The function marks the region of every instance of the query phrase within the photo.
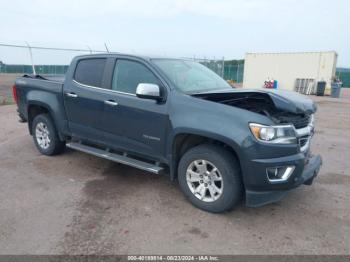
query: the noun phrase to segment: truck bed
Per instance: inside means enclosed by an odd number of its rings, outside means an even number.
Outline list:
[[[63,83],[65,79],[65,75],[56,75],[52,74],[38,75],[30,75],[27,74],[23,75],[23,78],[28,78],[40,80],[44,80],[58,82]]]
[[[29,75],[25,75],[22,77],[20,77],[16,79],[16,83],[17,91],[21,94],[17,94],[19,95],[19,97],[22,93],[22,90],[25,94],[27,90],[42,90],[54,92],[62,93],[62,89],[64,80],[64,78],[55,77],[53,78],[49,78],[43,77],[39,75],[33,76]]]
[[[24,76],[17,78],[15,83],[18,100],[18,112],[23,120],[27,120],[28,116],[28,105],[32,103],[36,103],[37,98],[40,98],[39,101],[43,99],[44,101],[48,101],[48,103],[55,104],[60,107],[64,106],[63,105],[63,99],[62,95],[63,89],[64,77],[49,77],[51,76],[45,77],[38,75],[35,76],[31,75],[24,75]],[[64,112],[63,108],[60,109]]]

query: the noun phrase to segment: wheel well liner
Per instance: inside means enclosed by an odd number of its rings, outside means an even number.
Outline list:
[[[29,105],[28,110],[28,126],[30,134],[32,135],[32,125],[34,118],[38,115],[46,113],[50,115],[51,115],[49,111],[46,107],[40,105],[32,104],[33,105]]]

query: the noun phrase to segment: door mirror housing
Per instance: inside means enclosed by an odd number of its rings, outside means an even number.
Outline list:
[[[161,100],[162,98],[160,86],[156,85],[158,84],[144,83],[139,83],[136,90],[136,96],[140,98],[151,99],[157,100]]]

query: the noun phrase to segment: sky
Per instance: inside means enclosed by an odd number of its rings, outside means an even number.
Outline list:
[[[30,45],[54,47],[105,50],[104,42],[111,51],[138,54],[178,57],[221,59],[244,59],[245,52],[288,52],[311,51],[336,51],[338,55],[338,67],[350,67],[350,0],[342,0],[204,0],[87,0],[83,1],[65,0],[48,1],[42,0],[0,0],[0,43],[24,45],[26,40]],[[33,50],[34,64],[67,64],[79,52],[46,51]],[[0,60],[6,63],[30,63],[28,50],[24,49],[0,47]]]

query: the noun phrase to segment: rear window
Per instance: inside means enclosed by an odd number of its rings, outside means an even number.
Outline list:
[[[92,59],[84,59],[79,61],[77,65],[74,77],[74,79],[78,82],[82,84],[91,86],[96,87],[101,87],[102,85],[103,76],[106,62],[106,59],[102,58],[96,58]]]

